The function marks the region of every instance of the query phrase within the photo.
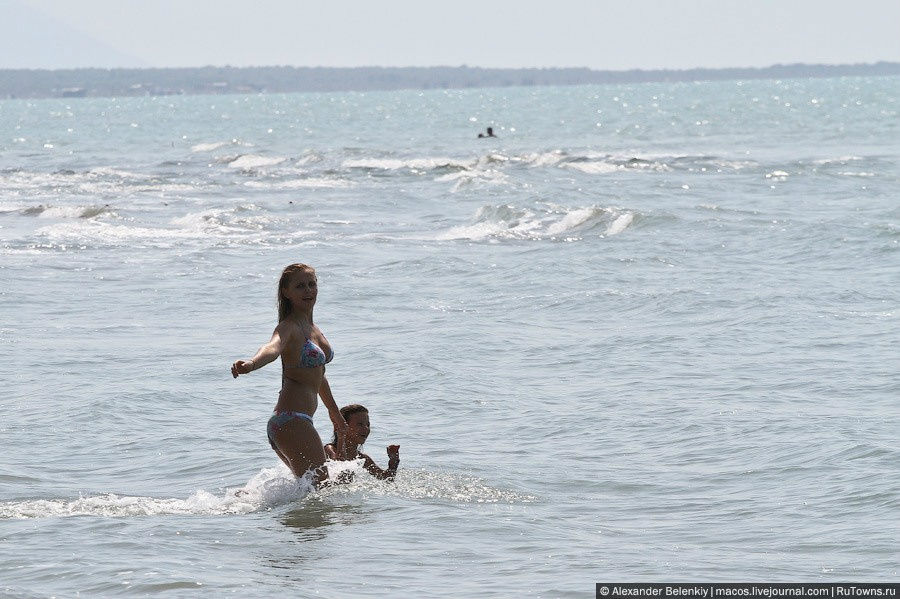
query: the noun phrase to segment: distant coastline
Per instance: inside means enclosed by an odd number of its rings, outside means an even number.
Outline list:
[[[494,87],[679,82],[731,80],[816,78],[855,76],[881,76],[900,75],[900,63],[880,62],[874,64],[828,65],[793,64],[756,68],[603,71],[584,68],[543,68],[509,69],[471,67],[364,67],[342,68],[320,67],[221,67],[126,69],[0,70],[0,98],[29,98],[137,96],[357,91],[412,89],[457,89]]]

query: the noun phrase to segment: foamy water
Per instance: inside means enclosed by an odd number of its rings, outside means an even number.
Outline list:
[[[900,508],[900,381],[896,345],[900,330],[900,256],[898,78],[416,92],[55,100],[0,102],[0,188],[0,445],[0,596],[77,596],[592,597],[600,580],[889,580],[897,577],[896,511]],[[374,429],[365,450],[384,467],[387,444],[401,444],[401,470],[395,482],[376,481],[353,462],[330,467],[354,472],[353,483],[313,491],[290,475],[268,446],[264,428],[280,387],[276,364],[233,381],[227,367],[267,341],[275,324],[275,286],[281,267],[298,260],[317,266],[321,288],[315,317],[336,350],[327,376],[339,403],[367,404]],[[314,418],[323,440],[332,434],[323,409]],[[475,138],[490,123],[499,138]]]

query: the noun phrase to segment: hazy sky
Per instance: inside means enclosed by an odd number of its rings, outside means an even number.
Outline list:
[[[139,66],[162,67],[218,65],[379,66],[462,65],[492,67],[526,67],[581,66],[605,70],[745,66],[766,66],[777,63],[817,63],[900,62],[900,0],[636,0],[615,2],[596,0],[273,0],[0,0],[0,68],[50,68]]]

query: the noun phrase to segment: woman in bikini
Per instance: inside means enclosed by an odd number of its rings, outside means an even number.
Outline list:
[[[391,445],[387,447],[387,454],[389,458],[388,467],[385,471],[379,467],[372,458],[360,451],[360,447],[366,440],[370,432],[370,424],[368,410],[364,406],[357,404],[352,404],[341,408],[340,413],[347,424],[347,432],[340,432],[336,429],[333,441],[324,447],[326,455],[331,460],[351,460],[363,458],[363,467],[374,477],[384,480],[393,480],[399,465],[399,445]],[[349,480],[338,480],[338,482],[349,482]]]
[[[326,458],[320,437],[313,425],[313,415],[317,408],[319,396],[328,410],[334,429],[343,432],[347,430],[347,424],[337,407],[325,374],[325,365],[333,359],[333,349],[312,319],[318,291],[315,269],[303,264],[292,264],[283,270],[278,286],[278,308],[279,322],[269,342],[262,346],[250,360],[237,360],[231,367],[233,378],[256,370],[281,357],[282,361],[282,386],[274,413],[268,422],[267,433],[272,448],[298,478],[313,470],[314,481],[317,485],[327,478],[327,469],[323,467]]]

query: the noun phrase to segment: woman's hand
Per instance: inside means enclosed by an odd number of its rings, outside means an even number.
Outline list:
[[[337,439],[342,442],[346,442],[348,434],[349,427],[343,416],[339,411],[337,411],[328,413],[332,422]]]
[[[233,363],[231,368],[231,372],[234,378],[236,378],[241,374],[246,374],[250,372],[254,369],[254,364],[252,360],[248,361],[239,360]]]

